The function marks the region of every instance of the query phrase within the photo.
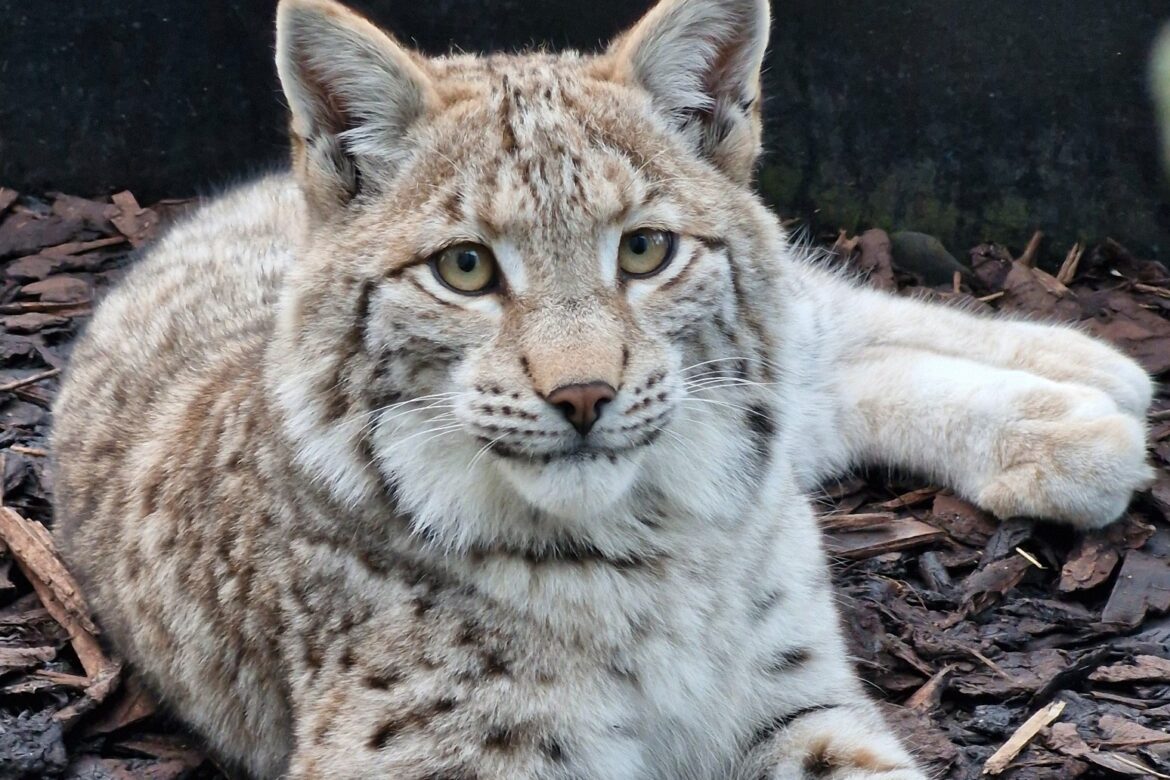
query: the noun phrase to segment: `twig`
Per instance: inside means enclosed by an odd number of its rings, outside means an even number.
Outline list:
[[[1018,546],[1014,548],[1016,553],[1023,557],[1034,566],[1042,570],[1046,570],[1049,568],[1039,561],[1035,556]]]
[[[22,445],[13,445],[8,448],[9,451],[20,454],[36,457],[48,457],[50,453],[46,450]]]
[[[44,380],[59,375],[62,369],[54,368],[17,380],[9,382],[0,386],[0,392],[9,392]]]
[[[1067,704],[1063,701],[1057,701],[1050,704],[1035,713],[1023,724],[1012,735],[986,762],[982,774],[997,775],[1004,771],[1016,757],[1040,731],[1058,718]]]
[[[1056,276],[1057,281],[1065,285],[1071,283],[1075,277],[1084,252],[1084,247],[1078,242],[1070,249]]]
[[[1164,298],[1170,298],[1170,289],[1146,284],[1138,282],[1134,282],[1132,287],[1136,290],[1152,294]]]
[[[1024,251],[1016,262],[1025,267],[1033,267],[1039,247],[1044,235],[1042,231],[1035,231],[1028,243]]]
[[[65,316],[78,316],[87,315],[92,312],[91,300],[80,300],[82,301],[64,302],[24,301],[0,305],[0,314],[11,315],[30,313],[56,313]]]
[[[1010,682],[1014,682],[1014,678],[988,657],[980,652],[972,648],[965,648],[970,654],[993,671]]]

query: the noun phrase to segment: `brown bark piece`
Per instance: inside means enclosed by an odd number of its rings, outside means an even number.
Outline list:
[[[1098,720],[1098,728],[1106,740],[1099,746],[1116,748],[1155,746],[1154,751],[1160,755],[1165,754],[1170,755],[1170,732],[1152,729],[1113,714],[1105,714]]]
[[[1125,754],[1093,750],[1078,733],[1076,725],[1069,723],[1060,723],[1052,726],[1047,737],[1046,742],[1050,748],[1070,756],[1082,759],[1117,774],[1137,777],[1170,778],[1170,776],[1158,772],[1136,758]]]
[[[1133,663],[1122,663],[1100,668],[1090,675],[1089,679],[1096,682],[1116,683],[1131,682],[1170,682],[1170,659],[1148,655],[1141,655],[1134,658]]]
[[[1067,593],[1094,588],[1103,583],[1109,578],[1120,560],[1120,552],[1107,539],[1091,536],[1082,538],[1065,563],[1061,573],[1059,588],[1061,592]]]
[[[9,333],[35,333],[48,328],[65,326],[70,323],[68,317],[42,312],[31,312],[31,313],[8,316],[2,319],[3,326]]]
[[[0,674],[31,668],[45,661],[52,660],[56,655],[56,648],[51,646],[41,647],[12,647],[0,646]]]
[[[18,211],[7,215],[0,224],[0,258],[25,255],[44,247],[68,241],[84,228],[81,219],[67,219],[55,215],[43,216],[35,213]]]
[[[86,737],[113,732],[151,716],[157,711],[157,704],[151,695],[133,674],[127,676],[118,697],[111,708],[101,714],[98,719],[88,724],[85,730]]]
[[[934,675],[905,701],[904,706],[909,709],[920,712],[928,712],[935,709],[941,701],[941,697],[947,688],[948,679],[955,665],[947,665]]]
[[[0,215],[7,211],[10,206],[16,201],[19,196],[18,192],[10,188],[0,187]]]
[[[964,603],[969,611],[977,614],[999,600],[1018,584],[1032,564],[1026,558],[1017,555],[989,563],[967,577],[963,583]]]
[[[136,247],[142,246],[153,237],[159,224],[159,217],[153,210],[141,207],[130,191],[123,191],[112,196],[112,200],[118,208],[118,214],[111,219],[116,228]]]
[[[93,677],[111,664],[99,646],[96,636],[99,632],[89,615],[89,610],[82,597],[79,587],[58,556],[50,536],[41,524],[26,519],[8,507],[0,507],[0,538],[6,543],[24,574],[30,581],[47,610],[68,632],[72,643],[88,675]]]
[[[1102,621],[1129,627],[1137,627],[1149,611],[1164,612],[1170,609],[1170,561],[1139,550],[1135,550],[1128,553],[1111,595],[1102,613]]]
[[[21,289],[21,295],[38,296],[43,302],[72,303],[87,302],[90,297],[90,285],[83,280],[76,277],[61,275],[56,275],[40,281],[25,285]]]
[[[856,267],[866,275],[870,285],[878,289],[889,291],[897,291],[897,284],[894,272],[890,238],[885,231],[878,229],[870,229],[861,234],[857,239],[857,247],[860,253],[856,261]]]
[[[936,525],[944,530],[950,536],[963,543],[981,547],[986,544],[999,526],[992,516],[960,498],[946,493],[937,493],[934,498],[931,515]]]
[[[907,492],[887,501],[877,504],[876,508],[883,510],[897,510],[915,506],[933,498],[940,492],[940,488],[932,487],[926,487]]]
[[[58,194],[55,198],[52,208],[52,212],[62,217],[81,220],[86,228],[108,234],[113,234],[115,230],[110,220],[119,213],[119,209],[111,203],[101,202],[65,194]]]
[[[896,518],[883,527],[847,532],[843,531],[830,533],[826,536],[826,546],[831,555],[852,559],[863,559],[890,552],[894,552],[918,547],[934,543],[944,538],[946,534],[931,525],[909,518]]]

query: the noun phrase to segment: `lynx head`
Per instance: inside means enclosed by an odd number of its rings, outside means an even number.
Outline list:
[[[527,543],[546,532],[571,533],[602,546],[615,542],[650,498],[675,495],[709,513],[751,493],[751,478],[767,466],[774,410],[751,394],[769,382],[778,256],[783,252],[783,234],[749,189],[760,142],[759,73],[770,23],[766,0],[665,0],[601,54],[463,55],[432,59],[406,49],[364,19],[328,0],[281,0],[278,13],[277,63],[291,111],[295,169],[310,214],[282,306],[275,384],[302,462],[347,501],[390,489],[420,530],[453,546],[478,544],[488,537]]]

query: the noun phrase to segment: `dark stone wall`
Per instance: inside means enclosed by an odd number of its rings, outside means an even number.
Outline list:
[[[819,228],[878,226],[932,232],[957,250],[986,238],[1023,243],[1034,227],[1048,231],[1052,252],[1062,252],[1073,240],[1110,236],[1170,260],[1170,194],[1157,163],[1156,135],[1145,82],[1146,58],[1158,25],[1170,17],[1167,0],[1035,0],[870,0],[790,0],[778,3],[766,84],[768,154],[760,173],[761,190],[783,213],[808,218]],[[55,189],[89,195],[129,187],[143,199],[204,193],[283,160],[285,117],[271,62],[273,0],[0,0],[0,183],[29,191]],[[539,43],[593,49],[638,17],[650,0],[431,0],[354,0],[358,7],[425,50],[517,48]]]

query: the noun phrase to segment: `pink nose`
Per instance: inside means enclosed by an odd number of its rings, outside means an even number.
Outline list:
[[[615,398],[616,390],[606,382],[597,381],[588,383],[565,385],[557,388],[546,396],[547,401],[558,408],[569,422],[583,435],[587,435],[598,419],[604,406]]]

